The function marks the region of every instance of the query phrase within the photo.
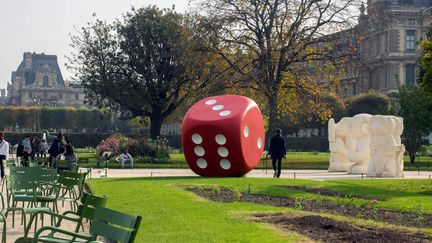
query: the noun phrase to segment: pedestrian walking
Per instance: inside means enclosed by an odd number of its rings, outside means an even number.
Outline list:
[[[271,138],[270,143],[268,155],[270,156],[272,160],[272,164],[274,172],[274,176],[275,178],[279,178],[281,173],[282,159],[282,158],[286,158],[286,152],[285,141],[281,134],[281,129],[277,129],[276,131],[276,135],[275,135]]]
[[[9,144],[4,138],[4,133],[2,132],[0,132],[0,172],[1,180],[3,180],[5,176],[4,166],[3,161],[8,159],[9,155]]]

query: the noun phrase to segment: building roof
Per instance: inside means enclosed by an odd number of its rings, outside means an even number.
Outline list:
[[[414,6],[425,7],[432,7],[432,0],[414,0],[413,3]]]
[[[24,58],[17,70],[16,75],[25,75],[25,84],[30,84],[34,83],[37,70],[45,65],[47,65],[54,70],[57,74],[57,83],[64,86],[65,84],[58,64],[56,55],[45,55],[43,52],[42,54],[30,53],[26,52],[28,53],[24,53]],[[31,67],[26,67],[26,59],[31,57]]]

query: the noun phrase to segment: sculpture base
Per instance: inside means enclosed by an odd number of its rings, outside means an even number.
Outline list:
[[[404,176],[403,172],[395,173],[385,172],[380,175],[381,174],[372,173],[368,173],[367,175],[368,177],[383,178],[403,178]]]
[[[329,167],[328,172],[347,172],[352,165],[351,163],[331,163]]]
[[[351,166],[348,171],[348,174],[367,174],[368,169],[368,165],[367,163],[365,164],[355,164],[351,165]]]

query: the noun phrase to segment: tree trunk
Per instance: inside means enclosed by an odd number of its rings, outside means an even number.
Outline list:
[[[416,163],[415,162],[415,156],[416,158],[415,152],[409,152],[410,162],[412,164]]]
[[[278,102],[277,91],[276,94],[268,97],[269,111],[269,124],[267,136],[267,140],[269,143],[271,136],[273,136],[276,132],[277,127],[278,129],[279,123],[278,112],[278,108],[277,106]]]
[[[162,116],[162,112],[161,108],[157,107],[156,108],[152,108],[152,113],[150,117],[150,137],[153,139],[155,139],[160,136],[160,133],[163,120]]]

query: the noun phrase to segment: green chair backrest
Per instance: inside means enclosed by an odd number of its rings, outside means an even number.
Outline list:
[[[77,214],[82,218],[93,220],[95,215],[96,209],[100,207],[104,207],[106,204],[108,198],[105,196],[102,197],[86,193],[84,193],[81,199],[82,205],[81,203],[78,207]]]
[[[126,214],[110,209],[102,207],[96,208],[95,217],[91,226],[90,232],[99,236],[102,236],[115,241],[123,243],[130,243],[134,242],[135,238],[141,222],[141,216],[134,216]]]
[[[38,182],[55,183],[58,181],[58,175],[57,170],[53,169],[43,169],[39,171],[39,178]]]
[[[8,159],[7,161],[6,159],[6,165],[7,167],[11,167],[14,166],[15,167],[16,166],[15,162],[16,161],[12,159]]]
[[[11,167],[10,170],[10,175],[15,174],[32,173],[37,173],[44,169],[40,167]]]
[[[68,171],[61,171],[60,174],[59,183],[65,187],[68,188],[72,188],[76,186],[78,186],[80,189],[83,185],[83,181],[84,182],[86,174],[84,173],[79,173]]]
[[[36,189],[37,185],[36,181],[39,177],[37,175],[28,173],[29,174],[12,174],[7,177],[7,189],[13,191],[28,190],[32,190]]]
[[[71,165],[71,162],[68,160],[56,160],[56,162],[57,168],[66,169],[70,169]]]

